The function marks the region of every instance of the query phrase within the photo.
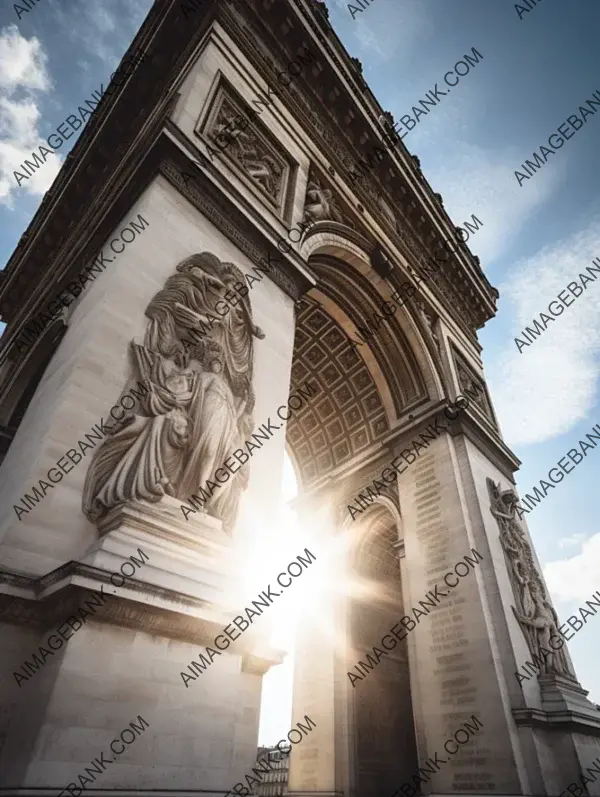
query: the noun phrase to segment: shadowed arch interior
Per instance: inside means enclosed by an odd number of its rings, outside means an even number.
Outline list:
[[[359,334],[355,339],[360,345],[355,348],[359,355],[368,347],[376,359],[391,392],[395,411],[398,416],[410,405],[427,396],[427,385],[418,360],[399,320],[401,314],[410,314],[419,329],[423,326],[418,313],[409,302],[402,309],[388,316],[377,325],[376,316],[382,317],[382,297],[374,284],[356,269],[337,257],[318,253],[310,258],[310,266],[318,278],[318,289],[334,302],[357,327]],[[364,344],[359,336],[364,329]],[[427,343],[427,337],[423,334],[423,342]]]
[[[354,752],[356,759],[357,794],[368,797],[391,794],[417,769],[418,765],[410,686],[407,638],[399,640],[389,631],[395,625],[400,636],[403,627],[398,623],[404,614],[400,561],[404,542],[399,540],[396,522],[391,512],[380,504],[372,506],[356,532],[362,536],[352,561],[352,575],[359,588],[350,603],[349,622],[349,672],[363,671],[362,681],[355,681],[351,690],[353,700]],[[359,662],[366,662],[364,669]]]
[[[351,263],[343,260],[343,241],[335,254],[321,252],[309,256],[309,263],[317,279],[317,286],[296,305],[296,322],[290,392],[297,391],[307,380],[317,387],[316,395],[287,424],[287,445],[301,486],[299,494],[312,494],[327,502],[338,501],[338,487],[344,488],[378,455],[378,449],[402,420],[435,397],[443,377],[433,341],[427,338],[427,328],[416,303],[403,309],[380,324],[375,333],[355,349],[349,343],[347,330],[366,325],[391,289],[372,281],[368,261],[355,252]],[[351,793],[366,797],[381,797],[394,792],[418,767],[414,721],[410,689],[408,639],[388,638],[389,651],[381,649],[382,640],[404,615],[400,559],[404,547],[399,541],[399,515],[383,502],[372,505],[353,525],[349,534],[357,543],[349,558],[351,580],[370,587],[346,597],[344,605],[347,639],[339,664],[347,683],[334,683],[349,711],[349,754],[353,759]],[[370,653],[372,661],[375,645],[382,650],[371,671],[353,684],[346,674]],[[391,506],[396,500],[388,496]]]
[[[389,424],[377,388],[362,358],[356,356],[347,343],[346,336],[329,315],[314,300],[304,299],[299,306],[295,336],[291,384],[291,392],[308,380],[319,385],[318,396],[302,411],[290,419],[287,428],[287,440],[305,490],[325,475],[362,452],[389,430]]]

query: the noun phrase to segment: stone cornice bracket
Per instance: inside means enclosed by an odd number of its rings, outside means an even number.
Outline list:
[[[575,711],[564,711],[559,714],[555,714],[534,708],[512,709],[512,715],[517,726],[566,731],[573,733],[579,733],[600,738],[600,711],[597,719],[587,713]]]
[[[510,482],[515,483],[514,474],[520,467],[521,462],[501,438],[498,431],[480,411],[470,406],[464,410],[461,410],[456,419],[448,422],[448,432],[452,437],[463,435],[468,439],[481,451],[485,453],[492,463]],[[451,406],[446,402],[447,407]]]

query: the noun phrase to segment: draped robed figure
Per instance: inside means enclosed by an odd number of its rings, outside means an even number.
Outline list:
[[[515,602],[512,607],[513,613],[520,625],[530,651],[541,663],[541,671],[545,673],[551,672],[573,676],[573,671],[564,649],[552,646],[552,639],[558,639],[559,620],[548,596],[534,560],[531,547],[517,517],[518,499],[516,494],[512,489],[504,490],[489,477],[486,481],[491,501],[490,509],[498,524],[500,542],[507,560],[509,578],[512,586]]]
[[[83,510],[90,520],[96,521],[105,515],[109,509],[132,498],[157,501],[167,494],[175,497],[183,465],[183,456],[189,437],[189,408],[198,375],[188,368],[183,368],[171,360],[161,358],[145,347],[132,343],[131,348],[138,374],[150,389],[149,393],[141,397],[136,408],[125,415],[97,451],[88,470],[83,495]]]
[[[127,413],[97,450],[87,473],[82,503],[84,512],[94,523],[104,517],[111,508],[131,500],[160,501],[165,494],[186,501],[210,480],[215,481],[215,472],[253,430],[253,337],[265,337],[254,321],[248,293],[233,307],[223,300],[236,284],[245,284],[243,274],[233,263],[223,263],[209,252],[189,258],[179,265],[150,303],[146,311],[149,321],[143,344],[131,343],[133,377],[147,384],[150,392],[140,398],[135,408]],[[243,468],[218,487],[202,509],[221,519],[228,530],[234,526],[241,494],[248,484],[247,468]],[[214,308],[220,301],[221,313]]]

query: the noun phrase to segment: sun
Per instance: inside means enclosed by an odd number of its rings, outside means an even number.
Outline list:
[[[246,606],[270,585],[273,593],[280,593],[256,623],[260,625],[260,636],[273,646],[286,652],[293,652],[296,633],[301,625],[313,628],[316,633],[326,634],[330,639],[334,633],[334,615],[336,597],[349,593],[350,585],[344,573],[345,565],[344,539],[332,534],[324,517],[314,517],[310,529],[303,527],[287,502],[296,495],[297,483],[291,462],[286,453],[280,505],[269,522],[245,512],[244,523],[245,531],[236,546],[237,574],[236,584],[227,599],[232,610]],[[276,583],[280,573],[284,584],[291,581],[286,569],[291,562],[298,561],[299,556],[308,563],[286,588]]]

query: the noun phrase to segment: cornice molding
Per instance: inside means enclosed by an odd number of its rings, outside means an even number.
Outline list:
[[[461,412],[455,421],[449,422],[449,434],[454,437],[462,434],[484,453],[490,461],[512,484],[516,484],[514,473],[519,469],[521,462],[507,446],[501,438],[498,431],[484,414],[471,406]]]
[[[270,25],[277,27],[285,13],[289,33],[290,7],[288,2],[253,1],[256,11],[247,3],[239,4],[250,23],[241,29],[230,7],[207,0],[192,27],[185,21],[179,3],[157,0],[127,53],[147,48],[149,62],[140,66],[114,94],[104,96],[12,256],[0,283],[0,311],[9,324],[4,347],[50,293],[93,257],[104,243],[105,219],[123,217],[113,209],[123,197],[123,189],[144,159],[149,145],[164,126],[177,88],[177,79],[215,17],[232,23],[241,47],[268,83],[274,78],[260,50],[262,41],[268,39],[268,46],[281,50],[281,40],[265,30],[264,8],[270,8]],[[336,132],[330,128],[325,96],[341,77],[351,83],[352,102],[365,103],[360,96],[362,80],[351,57],[342,58],[343,49],[321,12],[311,11],[299,0],[292,0],[298,23],[308,27],[340,74],[324,71],[329,80],[317,81],[321,96],[317,99],[310,81],[301,76],[293,81],[288,92],[282,91],[280,95],[332,159],[351,169],[361,148],[357,140],[350,139],[351,124]],[[494,313],[491,304],[485,309],[477,297],[472,279],[454,256],[446,266],[449,285],[441,299],[454,304],[462,328],[469,335]],[[355,187],[370,202],[381,194],[381,184],[370,178],[368,191]],[[381,212],[379,219],[401,250],[409,251]],[[260,24],[252,38],[247,33],[253,15]],[[386,192],[391,204],[399,210],[404,201]],[[81,240],[95,222],[96,228],[87,246]],[[139,140],[140,117],[149,120]],[[339,43],[336,51],[322,30]],[[413,162],[407,150],[402,156],[406,164]],[[448,230],[453,229],[449,218],[444,223]],[[27,286],[38,286],[30,294]],[[373,109],[363,108],[372,117]],[[71,268],[76,259],[78,268]]]
[[[202,186],[202,192],[189,180],[184,180],[181,173],[196,174],[202,179],[202,173],[182,151],[168,134],[165,115],[170,111],[166,106],[153,134],[158,136],[148,149],[142,140],[131,157],[131,162],[123,169],[113,190],[111,202],[106,198],[103,204],[104,214],[96,224],[91,236],[92,219],[85,215],[82,220],[65,239],[57,254],[57,261],[62,267],[50,272],[51,280],[44,283],[44,272],[32,261],[23,261],[18,282],[10,296],[22,309],[16,313],[15,323],[10,325],[0,344],[0,363],[9,356],[14,356],[17,366],[13,373],[19,373],[24,364],[12,345],[20,323],[25,325],[31,317],[44,310],[49,299],[53,298],[98,254],[109,235],[155,177],[161,174],[245,253],[256,264],[265,267],[268,256],[273,260],[268,276],[288,295],[296,300],[313,286],[304,262],[293,250],[286,256],[270,242],[258,212],[232,186],[227,193],[210,180],[197,180]],[[32,299],[29,295],[30,280],[39,286]],[[239,210],[234,198],[246,209],[246,215]],[[27,275],[27,282],[23,282],[23,275]],[[214,169],[213,177],[219,173]]]
[[[104,96],[7,265],[0,282],[0,312],[9,325],[0,344],[0,367],[9,354],[22,327],[98,253],[110,231],[114,229],[159,169],[150,155],[163,137],[184,71],[214,18],[226,23],[247,57],[269,85],[273,82],[277,54],[287,45],[296,52],[310,34],[322,55],[321,79],[302,73],[277,94],[339,171],[324,163],[316,164],[328,171],[341,196],[340,176],[353,167],[376,127],[377,101],[361,94],[364,85],[355,61],[345,51],[319,7],[300,0],[254,0],[238,3],[238,14],[225,3],[207,0],[191,27],[185,20],[179,3],[157,0],[127,52],[146,48],[149,57],[114,94]],[[351,190],[353,216],[357,221],[356,239],[374,240],[364,221],[364,208],[384,196],[396,215],[398,228],[381,208],[376,208],[376,219],[406,261],[411,276],[419,260],[431,253],[430,237],[436,235],[425,216],[434,210],[442,229],[454,229],[442,208],[433,204],[417,163],[402,144],[400,149]],[[495,311],[491,288],[482,274],[464,260],[468,251],[464,246],[447,261],[439,278],[431,281],[430,291],[450,312],[465,336],[474,342],[475,332]],[[273,273],[274,282],[295,299],[310,287],[310,277],[299,278],[303,264],[295,251],[283,257],[273,249],[284,264]],[[208,216],[208,207],[194,188],[186,186],[163,165],[160,172]],[[257,237],[236,231],[233,238],[253,262],[260,262],[263,254],[257,250]],[[349,122],[336,131],[331,122],[331,96],[337,117],[346,113]],[[228,236],[232,227],[213,213],[212,220]],[[396,253],[394,278],[401,276],[400,260]],[[416,179],[423,181],[423,192],[414,185]],[[267,29],[266,24],[280,31],[279,37]],[[240,13],[244,15],[244,27],[240,27]],[[351,189],[343,192],[346,203]]]
[[[600,737],[600,719],[594,720],[586,713],[566,710],[558,712],[548,712],[538,709],[532,708],[520,709],[512,709],[512,713],[516,726],[539,728],[546,730],[559,730],[563,732],[580,733],[589,736]]]
[[[214,615],[220,609],[211,602],[167,588],[129,578],[116,595],[110,579],[112,574],[99,568],[73,561],[68,562],[40,578],[34,578],[12,571],[0,571],[0,622],[36,629],[42,633],[61,626],[93,592],[99,592],[101,586],[111,587],[103,593],[108,598],[102,606],[96,607],[92,622],[113,625],[196,645],[212,644],[215,637],[227,623],[224,612],[224,622],[209,619],[206,614]],[[248,667],[251,672],[264,671],[281,660],[281,653],[270,648],[261,649],[258,634],[249,632],[232,647],[232,654],[250,656]],[[258,642],[260,655],[254,653]]]
[[[425,179],[416,160],[400,142],[401,151],[387,158],[361,181],[350,187],[350,191],[368,207],[384,196],[400,217],[399,222],[416,237],[404,241],[382,211],[377,216],[377,220],[409,262],[432,255],[440,248],[423,239],[425,218],[421,214],[423,210],[434,216],[449,238],[453,238],[455,227]],[[339,76],[322,70],[318,80],[309,80],[302,73],[286,89],[277,93],[292,115],[299,119],[343,178],[364,154],[366,136],[371,143],[372,131],[363,129],[350,136],[354,126],[348,123],[335,130],[329,121],[332,117],[331,96],[340,96]],[[453,307],[457,321],[465,333],[475,339],[475,331],[494,315],[496,290],[489,283],[467,247],[463,245],[447,262],[444,284],[434,284],[432,289],[442,303]],[[286,30],[286,36],[276,36],[265,28],[264,18],[252,18],[249,8],[245,10],[245,26],[241,26],[236,15],[226,5],[221,7],[219,20],[225,20],[244,54],[267,83],[273,83],[273,74],[285,70],[283,61],[277,59],[274,53],[281,52],[293,32],[288,13],[283,28],[275,14],[281,4],[269,2],[269,20],[273,29]],[[302,0],[291,0],[305,24],[344,78],[352,81],[355,70],[352,64],[344,65],[322,31],[325,25],[331,39],[340,42],[320,11],[309,12]],[[377,128],[373,110],[366,108],[359,91],[351,90],[353,103],[358,103]],[[347,119],[366,121],[350,107]],[[422,208],[408,198],[416,191],[423,204]],[[361,233],[372,240],[363,220]],[[261,41],[267,41],[269,52],[261,52]],[[392,178],[401,190],[392,191]],[[359,200],[356,206],[360,213],[365,210]],[[435,235],[432,227],[425,238]],[[295,49],[289,46],[286,57]],[[419,192],[419,183],[423,183],[423,191]],[[270,73],[267,66],[270,62],[273,68]]]

